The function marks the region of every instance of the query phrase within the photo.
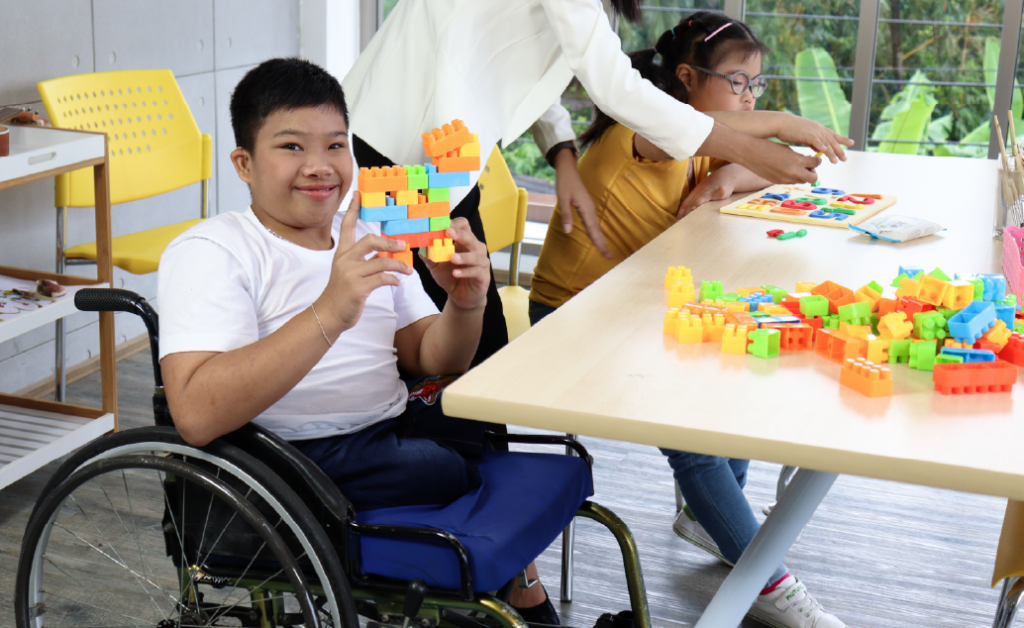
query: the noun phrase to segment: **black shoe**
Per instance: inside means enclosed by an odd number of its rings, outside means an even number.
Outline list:
[[[595,628],[634,628],[634,620],[632,611],[622,611],[617,614],[605,613],[600,616],[595,624]]]
[[[545,601],[533,607],[525,608],[521,608],[513,607],[522,618],[529,624],[541,624],[555,626],[561,626],[558,614],[550,599],[547,595],[546,589],[544,589],[546,597]]]

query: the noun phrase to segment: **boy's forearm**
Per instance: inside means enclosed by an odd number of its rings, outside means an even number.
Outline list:
[[[731,186],[733,193],[739,193],[759,190],[772,185],[772,182],[757,175],[745,167],[738,164],[727,164],[716,171],[721,177],[726,177]]]
[[[458,374],[468,370],[477,350],[483,327],[483,318],[484,306],[471,310],[465,310],[455,305],[449,300],[441,313],[426,330],[421,341],[419,361],[423,375]]]

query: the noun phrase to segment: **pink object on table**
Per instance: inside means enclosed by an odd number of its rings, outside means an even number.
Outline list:
[[[1021,300],[1024,296],[1024,258],[1024,229],[1012,226],[1006,226],[1003,233],[1003,256],[1002,263],[1004,275],[1006,276],[1009,289]]]

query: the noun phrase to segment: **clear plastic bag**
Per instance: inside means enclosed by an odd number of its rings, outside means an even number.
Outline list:
[[[891,216],[876,217],[857,225],[848,225],[852,229],[858,231],[875,239],[879,239],[891,242],[903,242],[933,234],[946,229],[937,223],[923,219],[905,216]]]

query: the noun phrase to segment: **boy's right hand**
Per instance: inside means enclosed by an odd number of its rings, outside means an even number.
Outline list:
[[[740,157],[729,160],[744,166],[757,175],[773,183],[784,184],[815,183],[818,179],[815,169],[821,163],[821,159],[800,154],[786,146],[772,141],[746,136],[749,141],[740,149]]]
[[[373,290],[385,285],[400,286],[400,278],[388,273],[394,272],[410,275],[413,271],[412,267],[398,260],[380,257],[366,258],[373,252],[399,252],[405,250],[406,242],[369,234],[356,241],[356,229],[360,205],[360,192],[354,191],[351,203],[341,223],[339,238],[327,287],[315,304],[326,332],[334,341],[342,332],[355,326],[361,315],[368,297]]]

